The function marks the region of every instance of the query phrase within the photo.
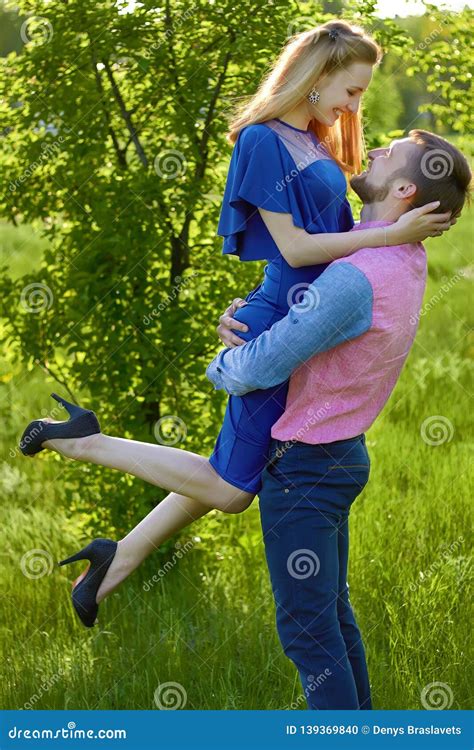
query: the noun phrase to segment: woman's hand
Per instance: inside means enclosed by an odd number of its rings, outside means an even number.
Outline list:
[[[232,332],[232,328],[246,332],[249,327],[245,324],[236,320],[232,317],[238,309],[248,304],[246,301],[240,298],[235,298],[219,319],[219,324],[216,329],[218,336],[224,345],[230,349],[247,342]]]
[[[422,241],[429,237],[439,236],[451,226],[455,219],[451,220],[451,212],[441,213],[431,213],[440,203],[440,201],[434,201],[418,208],[413,209],[405,213],[393,224],[387,227],[387,239],[389,239],[391,244],[404,244]]]

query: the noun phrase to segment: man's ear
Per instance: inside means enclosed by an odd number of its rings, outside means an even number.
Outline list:
[[[393,196],[401,200],[411,198],[416,194],[417,188],[415,184],[411,182],[405,181],[399,181],[399,183],[394,185],[392,192]]]

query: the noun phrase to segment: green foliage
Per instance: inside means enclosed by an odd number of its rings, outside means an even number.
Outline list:
[[[155,441],[157,421],[170,415],[185,422],[179,447],[209,455],[222,420],[224,400],[205,378],[205,366],[219,347],[214,331],[220,314],[234,296],[244,296],[260,281],[263,264],[241,264],[236,258],[222,257],[216,226],[231,148],[225,139],[227,118],[234,104],[253,91],[290,32],[325,20],[330,6],[298,5],[279,0],[263,6],[250,0],[241,3],[169,0],[162,8],[146,0],[130,11],[115,2],[23,0],[18,4],[24,47],[1,60],[0,111],[6,124],[0,156],[4,186],[0,214],[17,225],[29,224],[37,234],[20,276],[10,262],[0,275],[0,291],[4,304],[2,340],[14,349],[25,376],[46,375],[42,406],[53,388],[97,410],[105,433]],[[96,467],[78,468],[69,464],[62,468],[69,507],[89,515],[91,525],[109,524],[121,530],[164,495],[152,486],[131,494],[132,479]],[[396,21],[375,17],[375,1],[348,2],[341,14],[369,29],[388,52],[367,101],[367,141],[375,142],[381,132],[397,127],[403,102],[397,84],[394,55],[405,55],[413,39]],[[464,78],[451,85],[448,106],[463,106]],[[434,52],[429,48],[416,52],[419,71]],[[459,29],[456,18],[443,24],[443,39]],[[48,243],[38,269],[36,248]],[[388,94],[390,107],[380,106],[380,96]]]
[[[306,709],[296,670],[283,653],[275,627],[274,605],[265,559],[257,501],[243,514],[230,516],[214,511],[185,530],[180,540],[185,557],[176,561],[176,547],[152,555],[99,609],[99,626],[86,634],[69,601],[70,584],[83,568],[48,568],[48,563],[79,547],[78,517],[65,508],[59,471],[63,461],[48,457],[0,463],[0,536],[4,557],[0,577],[3,592],[1,703],[4,709],[155,709],[154,693],[160,683],[177,682],[186,689],[188,710],[279,710],[293,704],[297,709]],[[424,302],[435,301],[422,317],[415,345],[387,407],[366,437],[372,461],[370,482],[351,508],[349,579],[351,597],[366,648],[375,709],[423,709],[421,690],[432,682],[444,682],[453,694],[452,710],[470,709],[472,677],[468,648],[472,627],[466,604],[473,582],[468,555],[472,544],[467,519],[472,509],[472,428],[464,400],[471,383],[474,340],[468,326],[472,326],[472,213],[446,235],[426,243],[432,269]],[[36,382],[25,381],[10,390],[2,383],[3,402],[22,411],[41,408]],[[440,414],[452,424],[452,438],[439,445],[426,444],[419,433],[425,418]],[[21,562],[30,550],[37,550],[36,578],[22,574]],[[440,294],[444,274],[453,279],[462,267],[466,271],[446,294]],[[4,449],[12,444],[9,422],[0,436]],[[143,586],[161,571],[167,571],[149,590]],[[97,502],[114,502],[114,496],[103,496]],[[88,488],[90,477],[83,475],[83,487]]]
[[[188,426],[186,441],[180,446],[204,452],[211,450],[222,414],[223,401],[204,376],[205,364],[217,350],[215,327],[218,315],[234,295],[243,295],[257,284],[262,269],[220,257],[221,240],[215,237],[219,205],[230,149],[224,138],[228,98],[252,92],[270,54],[283,40],[287,23],[283,3],[276,2],[266,14],[249,15],[249,5],[214,7],[205,1],[191,7],[178,1],[160,12],[149,2],[129,14],[120,14],[114,2],[72,4],[27,2],[20,7],[24,13],[47,17],[48,27],[31,30],[32,40],[21,53],[3,60],[2,113],[8,125],[2,160],[5,194],[1,213],[23,223],[40,220],[49,243],[40,272],[27,274],[13,283],[6,274],[2,280],[7,334],[20,340],[23,364],[29,369],[41,366],[76,399],[87,388],[106,432],[154,440],[154,423],[167,414],[179,416]],[[130,502],[130,488],[100,470],[93,470],[95,486],[103,496],[114,490],[113,523],[119,526],[138,505]],[[46,303],[33,314],[17,303],[29,284],[41,284]],[[81,485],[75,483],[74,474],[67,481],[73,503]],[[147,488],[149,502],[156,503],[156,492]]]
[[[426,75],[427,92],[430,97],[428,102],[422,106],[421,111],[430,113],[434,116],[436,125],[443,132],[468,133],[473,109],[473,90],[472,81],[473,73],[472,30],[473,11],[466,5],[461,12],[453,12],[439,9],[434,5],[425,3],[428,11],[424,35],[412,53],[413,64],[407,69],[407,75],[416,77],[420,72]]]
[[[34,17],[24,50],[1,61],[0,106],[5,124],[0,155],[4,185],[0,213],[15,226],[0,225],[0,291],[2,298],[0,389],[3,402],[0,475],[4,597],[2,706],[15,709],[33,701],[33,709],[154,708],[153,693],[160,682],[177,680],[186,687],[190,709],[281,709],[293,702],[304,709],[294,668],[283,655],[274,626],[274,607],[265,564],[256,501],[247,513],[231,517],[213,512],[192,527],[194,547],[153,591],[144,592],[143,585],[174,552],[171,540],[101,607],[101,627],[86,637],[67,600],[72,573],[57,568],[38,578],[22,575],[20,562],[28,550],[45,550],[47,560],[57,560],[95,529],[102,535],[127,531],[164,493],[128,476],[44,453],[30,461],[14,451],[26,421],[49,412],[51,390],[70,395],[97,410],[105,432],[153,441],[156,421],[169,413],[183,418],[188,434],[178,447],[209,453],[221,423],[224,401],[204,377],[205,365],[219,347],[214,332],[219,315],[232,297],[243,295],[259,282],[263,267],[221,256],[221,241],[214,233],[231,149],[225,140],[226,118],[234,102],[253,91],[295,20],[321,22],[325,12],[340,12],[342,3],[302,4],[287,2],[168,2],[160,9],[147,0],[129,14],[112,2],[20,2],[21,18]],[[373,465],[371,481],[353,510],[350,572],[351,596],[366,643],[376,709],[420,708],[420,689],[438,679],[453,688],[455,709],[468,708],[471,684],[463,652],[471,627],[462,604],[468,582],[467,537],[460,541],[469,507],[469,416],[462,402],[472,375],[473,344],[465,320],[471,301],[472,222],[462,221],[441,239],[428,243],[430,276],[417,342],[385,412],[367,435]],[[350,2],[341,14],[374,32],[387,53],[366,103],[368,144],[375,145],[413,125],[417,98],[429,79],[435,88],[436,123],[465,132],[467,44],[457,77],[447,89],[429,61],[440,60],[447,76],[453,47],[420,47],[429,18],[382,20],[374,15],[375,2]],[[439,413],[453,423],[453,440],[436,448],[420,440],[420,424]],[[432,38],[434,45],[465,38],[468,16],[446,15],[442,39]],[[439,565],[444,547],[451,549],[447,564]],[[19,49],[13,34],[5,49]],[[20,28],[13,13],[9,28]]]

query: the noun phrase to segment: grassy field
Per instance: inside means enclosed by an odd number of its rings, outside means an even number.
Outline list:
[[[79,572],[54,567],[54,562],[76,547],[82,518],[71,517],[62,500],[61,457],[46,452],[31,460],[14,451],[26,422],[45,413],[53,383],[38,369],[28,374],[14,363],[12,352],[3,352],[0,382],[3,422],[0,465],[2,556],[1,580],[2,708],[69,709],[152,709],[170,701],[188,709],[259,709],[306,708],[295,669],[282,652],[275,629],[273,604],[261,537],[257,501],[241,516],[227,516],[214,512],[192,526],[165,558],[155,555],[101,606],[100,625],[88,632],[76,619],[69,602],[70,581]],[[445,237],[425,243],[429,254],[430,275],[418,337],[403,374],[383,414],[367,435],[373,468],[370,482],[351,510],[350,594],[366,645],[375,709],[423,709],[423,688],[440,681],[446,708],[469,709],[469,642],[472,617],[469,613],[469,536],[472,435],[469,423],[469,391],[474,343],[467,318],[472,307],[472,210]],[[40,260],[42,244],[26,229],[13,229],[0,227],[1,262],[10,262],[12,274],[20,274]],[[145,585],[154,576],[158,583]]]

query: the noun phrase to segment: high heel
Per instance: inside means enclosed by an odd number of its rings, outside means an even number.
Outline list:
[[[90,561],[90,565],[79,578],[77,584],[73,585],[73,589],[71,594],[73,605],[80,619],[86,627],[92,627],[96,621],[98,610],[96,599],[97,592],[116,554],[118,543],[110,539],[102,538],[94,540],[81,550],[70,557],[57,563],[61,566],[77,561],[85,559]]]
[[[63,422],[51,423],[41,420],[34,420],[28,424],[21,438],[19,446],[24,455],[34,455],[44,449],[41,444],[46,440],[58,438],[68,438],[83,437],[101,432],[100,425],[96,415],[92,410],[88,410],[69,402],[55,393],[51,393],[52,397],[66,408],[70,416],[69,420]]]

